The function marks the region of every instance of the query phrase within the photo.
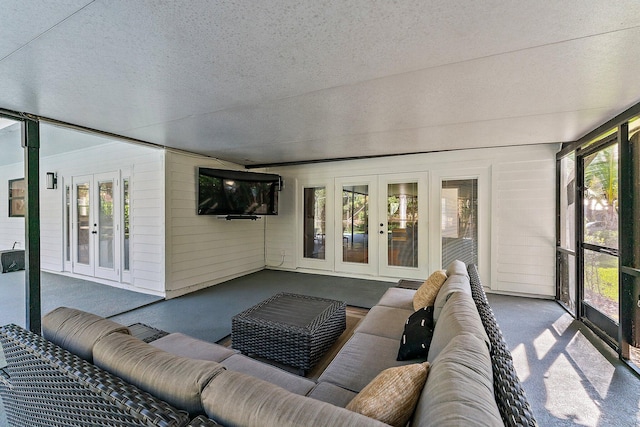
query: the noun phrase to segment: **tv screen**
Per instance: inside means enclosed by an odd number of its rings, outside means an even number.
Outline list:
[[[278,215],[278,194],[281,180],[279,175],[236,171],[231,170],[215,169],[200,167],[198,171],[198,206],[197,211],[198,215]]]

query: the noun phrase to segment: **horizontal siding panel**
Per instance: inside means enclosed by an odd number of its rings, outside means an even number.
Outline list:
[[[555,283],[544,285],[540,285],[524,283],[519,281],[513,282],[499,282],[497,290],[502,292],[511,293],[540,296],[553,297],[555,294]]]

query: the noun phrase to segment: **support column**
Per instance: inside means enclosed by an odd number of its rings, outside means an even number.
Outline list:
[[[24,122],[22,144],[24,151],[24,158],[26,194],[25,231],[26,236],[25,243],[25,275],[26,297],[26,328],[35,333],[40,334],[41,330],[41,295],[40,290],[41,286],[40,265],[40,222],[39,189],[39,150],[40,146],[39,131],[39,121],[28,118]]]

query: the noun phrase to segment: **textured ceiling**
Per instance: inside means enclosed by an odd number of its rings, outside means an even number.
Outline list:
[[[640,100],[640,1],[567,0],[562,2],[413,0],[259,1],[92,1],[0,0],[0,108],[25,112],[170,147],[174,147],[249,165],[497,146],[573,141]]]

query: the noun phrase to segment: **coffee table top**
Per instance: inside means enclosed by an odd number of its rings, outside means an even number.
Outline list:
[[[313,327],[314,324],[323,320],[323,314],[330,314],[338,307],[346,304],[343,302],[329,299],[282,292],[260,303],[237,315],[239,317],[244,317],[276,324],[305,328]]]

